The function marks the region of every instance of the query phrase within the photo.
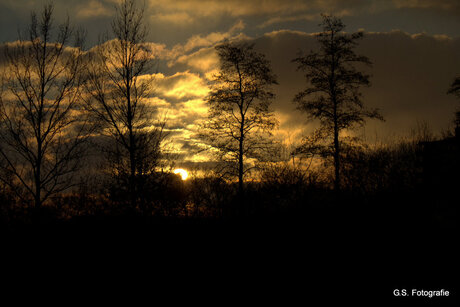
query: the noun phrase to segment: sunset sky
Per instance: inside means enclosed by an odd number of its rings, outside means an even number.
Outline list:
[[[299,51],[307,51],[318,48],[311,33],[320,31],[321,13],[330,13],[342,18],[347,27],[346,31],[364,30],[365,36],[357,49],[358,53],[368,56],[374,64],[370,70],[372,86],[363,90],[363,100],[369,107],[378,107],[385,118],[386,122],[371,122],[358,132],[370,140],[386,141],[390,138],[408,135],[419,121],[427,121],[435,133],[448,128],[453,118],[453,112],[460,104],[454,96],[445,94],[453,79],[460,74],[460,0],[347,0],[310,0],[233,0],[211,1],[189,0],[145,0],[145,21],[149,30],[148,41],[153,53],[159,58],[155,96],[150,99],[168,119],[168,126],[175,146],[183,155],[183,159],[199,159],[200,141],[194,137],[199,122],[207,114],[203,100],[208,91],[208,80],[219,64],[213,47],[224,39],[240,37],[254,42],[257,50],[264,53],[271,62],[279,84],[275,89],[277,97],[272,106],[280,122],[280,130],[276,134],[279,139],[294,142],[301,134],[311,132],[311,124],[306,123],[303,115],[296,110],[292,100],[295,94],[304,88],[305,80],[291,60],[297,56]],[[98,43],[98,36],[109,30],[117,0],[55,0],[55,19],[61,22],[68,13],[72,24],[85,27],[88,33],[87,46],[88,50]],[[46,1],[32,0],[0,0],[0,43],[15,41],[18,37],[18,29],[24,29],[29,21],[31,10],[40,11]]]

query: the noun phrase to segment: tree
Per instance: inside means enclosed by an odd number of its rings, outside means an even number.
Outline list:
[[[363,32],[348,34],[341,31],[346,27],[341,20],[335,17],[323,15],[323,21],[320,25],[324,30],[316,36],[320,46],[320,50],[316,52],[312,51],[308,54],[292,60],[298,64],[298,69],[304,71],[306,79],[309,83],[306,89],[296,95],[294,101],[297,105],[299,110],[305,112],[310,119],[318,119],[320,124],[319,133],[328,139],[332,139],[327,153],[333,156],[334,164],[334,188],[337,193],[340,189],[340,155],[341,151],[340,144],[340,133],[344,130],[351,129],[359,125],[363,125],[366,118],[375,118],[383,120],[377,109],[368,110],[364,107],[359,90],[361,86],[370,86],[369,76],[357,69],[354,64],[372,65],[367,57],[356,54],[353,49],[357,46],[357,41],[363,37]]]
[[[41,15],[31,14],[31,22],[28,28],[27,39],[21,38],[16,42],[7,44],[5,51],[6,63],[3,68],[0,101],[0,156],[2,160],[0,178],[4,183],[10,185],[17,195],[25,201],[33,200],[35,208],[39,208],[52,195],[68,189],[74,184],[72,177],[80,166],[79,162],[84,152],[83,144],[89,132],[87,122],[81,112],[80,98],[82,81],[82,71],[84,67],[81,32],[73,32],[68,21],[58,27],[57,34],[53,30],[53,5],[46,5]],[[68,47],[70,39],[76,37],[74,47]]]
[[[118,175],[129,174],[128,187],[132,205],[136,203],[136,177],[152,170],[159,157],[159,148],[161,141],[164,137],[163,130],[164,125],[155,126],[154,120],[154,109],[146,102],[152,91],[152,79],[148,74],[152,68],[153,59],[145,45],[147,31],[143,23],[143,8],[137,8],[133,0],[125,0],[118,6],[115,18],[112,23],[112,31],[115,38],[97,47],[93,53],[92,64],[88,70],[86,88],[89,95],[87,102],[87,108],[100,125],[103,135],[107,136],[113,141],[110,150]]]
[[[460,77],[457,77],[452,83],[448,91],[448,94],[453,94],[460,98]],[[460,111],[456,111],[455,116],[456,114],[455,122],[456,126],[456,130],[460,129]]]
[[[449,94],[455,94],[459,99],[460,97],[460,77],[456,77],[458,78],[455,78],[450,87],[448,91]]]
[[[277,84],[276,78],[271,69],[270,64],[263,54],[254,51],[254,45],[240,42],[227,42],[217,45],[216,49],[220,60],[220,70],[213,78],[210,92],[207,98],[207,105],[209,109],[208,120],[204,125],[206,132],[202,135],[214,149],[218,151],[221,158],[232,163],[231,174],[238,177],[238,193],[242,196],[244,175],[251,169],[245,166],[245,159],[250,158],[260,159],[262,150],[266,147],[268,143],[266,138],[277,124],[273,114],[268,108],[275,96],[270,88],[273,84]]]

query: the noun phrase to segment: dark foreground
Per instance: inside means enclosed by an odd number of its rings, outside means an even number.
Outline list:
[[[448,223],[436,223],[415,214],[391,214],[387,211],[348,207],[310,210],[274,216],[218,219],[178,218],[158,218],[135,215],[79,217],[64,221],[38,221],[10,226],[4,231],[3,254],[7,256],[1,266],[10,273],[2,277],[17,290],[26,285],[36,290],[44,287],[39,296],[62,295],[69,299],[92,293],[112,297],[133,292],[133,298],[144,297],[151,304],[166,299],[171,304],[178,301],[210,302],[217,307],[226,304],[239,305],[263,305],[267,303],[283,306],[311,305],[311,301],[319,301],[327,305],[332,301],[341,303],[368,302],[372,307],[375,303],[386,302],[386,306],[428,303],[435,306],[458,303],[458,238],[455,234],[456,226]],[[394,291],[404,289],[410,294],[413,289],[450,291],[450,297],[395,297]]]

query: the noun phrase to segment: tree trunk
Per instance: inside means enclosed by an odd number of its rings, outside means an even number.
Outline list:
[[[40,130],[41,128],[39,124],[38,131],[38,136],[36,137],[37,141],[37,153],[36,168],[34,182],[35,180],[34,210],[39,210],[41,207],[41,188],[42,190],[41,181],[41,169],[43,156]],[[41,116],[38,117],[40,124],[41,118]]]
[[[45,42],[43,51],[42,62],[42,67],[40,70],[40,98],[37,115],[37,128],[35,136],[37,143],[37,154],[35,180],[35,208],[38,209],[41,207],[41,188],[42,190],[41,181],[41,171],[42,161],[44,153],[43,151],[42,136],[42,125],[43,107],[45,103],[45,73],[44,68],[46,64],[45,62],[46,56],[46,40]]]
[[[239,158],[238,177],[238,192],[240,199],[241,200],[242,200],[243,190],[243,167],[244,163],[243,158],[243,140],[241,137],[239,145]]]
[[[337,122],[335,122],[334,129],[334,167],[335,171],[334,188],[337,197],[339,195],[340,191],[340,156],[339,139],[339,135],[338,131]]]
[[[338,118],[337,109],[337,104],[335,94],[333,98],[334,108],[334,155],[333,153],[334,159],[334,169],[335,173],[334,182],[334,189],[336,197],[338,197],[340,192],[340,157],[339,136]]]
[[[243,206],[243,191],[244,187],[243,184],[244,164],[244,160],[243,162],[244,156],[244,134],[245,120],[244,105],[244,101],[242,81],[242,77],[239,66],[237,65],[237,69],[239,77],[239,83],[240,103],[239,108],[241,118],[240,127],[239,151],[238,181],[238,187],[239,207]]]
[[[130,146],[129,150],[130,160],[130,169],[129,186],[129,190],[131,206],[134,208],[136,204],[136,193],[135,189],[136,167],[135,154],[134,137],[132,131],[130,131]]]
[[[40,174],[40,164],[38,164],[37,167],[35,179],[35,189],[34,202],[34,206],[37,210],[38,209],[41,207],[41,193]]]
[[[133,114],[132,109],[131,96],[130,83],[131,77],[129,73],[129,69],[127,69],[126,82],[127,106],[127,122],[129,137],[129,150],[130,166],[129,187],[129,191],[131,206],[133,210],[136,205],[136,193],[135,189],[136,185],[135,183],[136,173],[136,149],[135,138],[133,128]]]
[[[334,185],[334,189],[336,198],[338,198],[340,191],[340,157],[339,138],[338,115],[338,103],[336,93],[336,86],[337,86],[335,78],[336,66],[335,64],[336,60],[334,53],[331,56],[331,68],[330,91],[334,109],[333,110],[334,132],[334,168],[335,172]],[[331,50],[334,50],[334,31],[331,31]]]

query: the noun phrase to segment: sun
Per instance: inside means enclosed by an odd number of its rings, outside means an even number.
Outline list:
[[[175,169],[174,172],[174,174],[178,174],[180,175],[182,180],[186,180],[188,177],[188,172],[186,170],[182,169]]]

